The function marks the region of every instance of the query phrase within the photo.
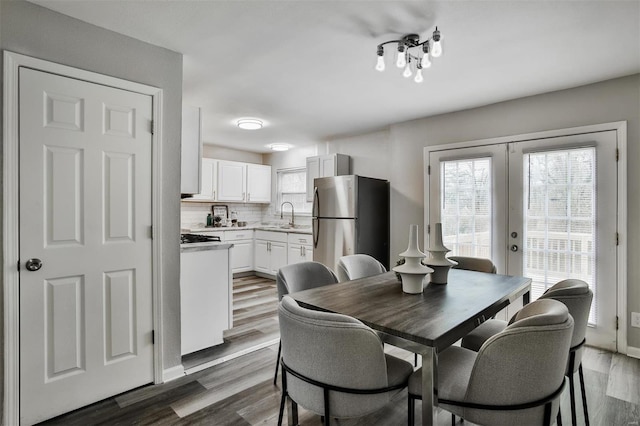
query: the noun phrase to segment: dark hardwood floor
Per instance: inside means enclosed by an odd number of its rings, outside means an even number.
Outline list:
[[[239,297],[234,302],[234,321],[237,310],[238,318],[233,331],[229,334],[229,352],[201,354],[206,364],[226,357],[229,359],[198,371],[198,361],[189,369],[192,373],[166,384],[145,386],[50,420],[44,424],[58,425],[276,425],[280,398],[280,383],[275,387],[272,382],[276,359],[278,334],[276,308],[275,282],[254,277],[246,277],[234,281],[234,292]],[[640,425],[640,360],[587,347],[583,362],[591,425]],[[335,421],[331,423],[345,426],[404,425],[407,421],[406,390],[399,394],[384,408],[364,418]],[[234,349],[245,351],[255,346],[254,336],[266,342],[275,338],[276,343],[237,357],[231,356]],[[321,425],[320,417],[301,409],[299,419],[301,425]],[[571,424],[568,388],[562,396],[562,411],[564,424]],[[414,355],[386,344],[386,351],[411,362]],[[438,419],[438,425],[450,425],[450,414],[441,410]],[[581,405],[578,405],[578,424],[584,424]],[[420,412],[416,409],[416,425],[421,421]],[[458,425],[472,425],[469,421]]]

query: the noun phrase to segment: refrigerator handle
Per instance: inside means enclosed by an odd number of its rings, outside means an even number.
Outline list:
[[[312,210],[312,217],[318,217],[319,215],[319,194],[318,187],[314,187],[314,192]]]
[[[313,227],[312,231],[313,235],[313,241],[314,249],[317,248],[318,244],[319,236],[320,225],[320,221],[318,219],[314,219],[312,223],[313,223]]]

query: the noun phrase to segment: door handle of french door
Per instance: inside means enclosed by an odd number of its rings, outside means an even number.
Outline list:
[[[515,245],[511,245],[510,250],[513,252],[517,252],[519,248],[518,247],[518,246],[514,244]]]
[[[37,271],[42,268],[43,263],[40,259],[36,258],[31,258],[26,261],[25,266],[28,271],[33,271],[31,272]]]

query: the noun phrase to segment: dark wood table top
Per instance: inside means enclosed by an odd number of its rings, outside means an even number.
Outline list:
[[[531,278],[511,276],[453,269],[449,273],[447,285],[428,283],[421,294],[408,294],[403,292],[401,285],[393,271],[379,275],[331,285],[294,293],[289,295],[303,307],[348,315],[358,319],[375,330],[441,351],[460,339],[479,324],[482,318],[490,318],[510,303],[530,290]]]

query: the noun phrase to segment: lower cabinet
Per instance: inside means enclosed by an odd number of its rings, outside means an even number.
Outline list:
[[[292,264],[307,261],[313,261],[313,253],[312,236],[303,234],[290,233],[288,236],[288,264]]]
[[[254,231],[251,229],[236,229],[232,230],[224,230],[224,241],[233,244],[231,251],[231,261],[232,273],[245,272],[254,270]]]
[[[287,233],[265,231],[257,230],[255,237],[255,247],[254,268],[256,271],[271,275],[276,275],[280,267],[287,265]]]

